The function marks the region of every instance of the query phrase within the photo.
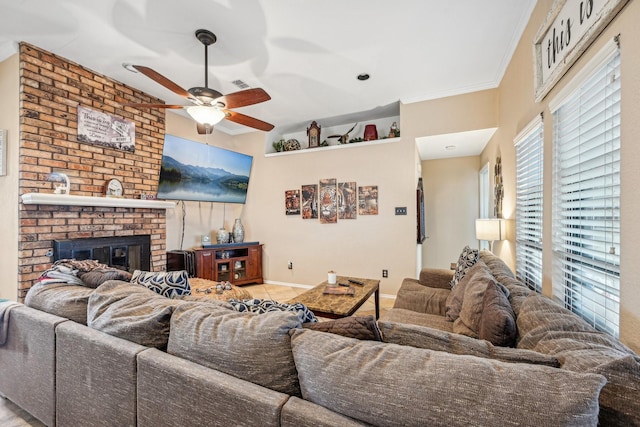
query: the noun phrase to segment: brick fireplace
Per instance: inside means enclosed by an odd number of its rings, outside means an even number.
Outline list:
[[[71,195],[103,196],[105,183],[115,177],[123,183],[125,198],[137,199],[141,193],[156,194],[165,130],[165,112],[159,109],[138,110],[120,105],[127,102],[158,103],[164,102],[82,66],[23,42],[20,46],[20,110],[19,193],[53,193],[53,182],[46,182],[46,176],[53,171],[68,174],[71,182]],[[166,259],[166,210],[150,208],[53,205],[19,203],[18,299],[22,301],[28,290],[43,271],[51,266],[54,240],[139,235],[150,235],[150,270],[157,271],[164,270]],[[79,105],[134,121],[136,128],[135,151],[131,152],[78,142],[77,133],[77,109]]]

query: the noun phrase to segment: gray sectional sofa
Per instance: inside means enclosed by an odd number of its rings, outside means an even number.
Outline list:
[[[351,338],[348,327],[330,329],[344,332],[340,335],[306,327],[295,312],[275,312],[260,314],[235,312],[228,303],[195,298],[167,299],[140,285],[110,280],[93,289],[72,285],[35,285],[23,305],[9,302],[0,303],[0,342],[0,392],[49,426],[329,426],[396,425],[465,426],[469,425],[576,426],[596,425],[602,412],[601,392],[607,383],[609,371],[558,369],[567,360],[534,349],[495,347],[490,342],[436,329],[388,319],[380,321],[370,340]],[[392,309],[392,317],[413,313],[431,316],[404,308]],[[619,414],[613,419],[637,423],[637,415]],[[352,319],[332,321],[349,325]],[[626,367],[620,364],[619,375],[624,375]],[[615,389],[625,393],[623,383]],[[637,400],[637,391],[627,398]],[[400,304],[407,295],[399,295]]]

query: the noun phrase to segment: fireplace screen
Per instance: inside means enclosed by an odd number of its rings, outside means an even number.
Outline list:
[[[126,236],[95,238],[64,240],[54,240],[54,260],[65,259],[74,259],[81,260],[92,259],[116,268],[132,272],[137,269],[138,270],[150,271],[150,235],[144,235],[142,236]]]

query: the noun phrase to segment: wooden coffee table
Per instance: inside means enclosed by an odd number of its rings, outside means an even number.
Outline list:
[[[357,311],[372,294],[374,294],[375,302],[375,315],[377,320],[379,317],[379,280],[341,276],[337,276],[337,283],[349,283],[347,279],[354,279],[363,282],[365,285],[350,284],[355,291],[355,295],[342,295],[324,294],[323,292],[328,283],[325,281],[309,290],[288,301],[290,303],[300,302],[307,306],[316,316],[330,318],[334,319],[351,316]]]

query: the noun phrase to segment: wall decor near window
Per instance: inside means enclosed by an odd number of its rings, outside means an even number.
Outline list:
[[[358,211],[359,215],[378,215],[378,186],[359,186],[358,189],[359,208]]]
[[[318,219],[318,184],[311,184],[309,185],[302,185],[302,219]]]
[[[343,182],[338,184],[338,219],[356,219],[357,215],[357,193],[356,182]]]
[[[424,195],[423,182],[421,176],[418,181],[416,193],[417,193],[416,199],[417,207],[417,243],[422,244],[426,238],[425,212]]]
[[[322,224],[335,223],[337,222],[337,195],[336,178],[330,179],[321,179],[319,183],[319,205],[320,221]]]
[[[496,218],[502,218],[502,206],[504,194],[502,174],[501,156],[499,154],[496,159],[496,163],[494,167],[494,214]]]
[[[135,152],[135,123],[131,121],[106,113],[90,109],[79,105],[77,108],[78,126],[78,142],[97,144],[111,148],[132,152]]]
[[[300,215],[300,190],[296,189],[297,190],[289,190],[285,191],[285,211],[286,215]]]

